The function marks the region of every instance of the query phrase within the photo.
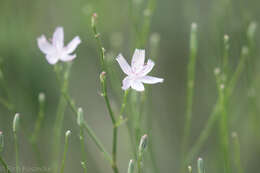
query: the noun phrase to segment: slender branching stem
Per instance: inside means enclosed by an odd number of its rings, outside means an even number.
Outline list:
[[[211,132],[216,121],[218,120],[220,112],[220,102],[219,98],[218,98],[213,110],[208,119],[205,126],[201,132],[198,138],[195,143],[190,150],[190,151],[187,157],[185,164],[188,164],[198,153],[200,149],[203,145],[209,136]],[[227,85],[226,91],[226,95],[227,99],[229,99],[233,92],[239,78],[244,69],[244,65],[246,58],[248,55],[248,51],[247,47],[243,47],[241,53],[241,57],[239,61],[239,63],[233,75]]]
[[[100,78],[101,76],[101,80],[102,94],[104,98],[109,114],[111,120],[113,125],[113,134],[112,153],[112,158],[113,162],[112,163],[112,168],[114,172],[114,173],[118,173],[117,160],[117,143],[118,129],[116,120],[115,116],[111,107],[110,101],[107,94],[107,83],[105,74],[106,72],[106,68],[104,58],[105,49],[103,48],[102,43],[100,37],[100,35],[97,31],[96,24],[97,14],[95,13],[92,15],[91,24],[97,43],[98,47],[98,51],[100,55],[101,68],[102,72]]]

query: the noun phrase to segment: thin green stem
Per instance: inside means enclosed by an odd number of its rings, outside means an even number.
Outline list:
[[[111,121],[112,119],[113,129],[113,134],[112,153],[112,160],[113,160],[112,164],[112,168],[114,172],[114,173],[118,173],[117,160],[117,143],[118,129],[116,120],[113,112],[111,106],[110,101],[107,94],[107,83],[105,75],[106,70],[104,58],[105,49],[103,48],[102,43],[100,38],[100,34],[97,32],[96,23],[97,15],[95,12],[92,16],[91,23],[92,29],[97,42],[98,47],[98,51],[100,55],[101,68],[102,72],[100,78],[101,76],[101,80],[102,94],[103,95],[109,114]]]
[[[182,148],[182,163],[181,172],[185,171],[186,165],[184,165],[184,161],[186,156],[187,149],[189,142],[190,132],[192,116],[193,96],[194,89],[195,75],[196,64],[198,44],[197,41],[197,26],[194,22],[191,26],[190,43],[190,55],[188,67],[187,85],[187,96],[186,118],[184,128],[184,132]]]
[[[54,136],[53,143],[54,141],[53,148],[53,160],[54,158],[53,165],[54,171],[57,172],[58,166],[57,167],[59,159],[59,151],[61,140],[61,132],[64,116],[67,105],[66,99],[63,95],[63,93],[67,93],[68,89],[69,81],[69,77],[71,66],[73,64],[69,63],[65,65],[67,66],[66,67],[65,72],[63,77],[59,77],[61,76],[59,69],[58,71],[58,68],[55,68],[55,71],[57,75],[59,80],[63,79],[62,80],[61,89],[61,93],[58,106],[55,124],[54,127]]]
[[[111,157],[109,153],[108,153],[103,145],[95,134],[93,130],[91,128],[85,120],[82,125],[82,128],[87,132],[90,137],[94,142],[99,150],[104,154],[105,158],[106,159],[112,164],[113,162]],[[68,94],[69,93],[63,93],[65,98],[66,98],[66,100],[69,104],[69,105],[74,113],[75,116],[77,117],[78,114],[77,109],[74,103],[74,102]]]
[[[106,78],[104,75],[103,79],[101,79],[102,90],[102,94],[105,100],[106,106],[108,110],[110,117],[112,121],[113,127],[113,143],[112,154],[113,162],[112,167],[115,173],[118,173],[117,162],[117,138],[118,128],[116,124],[117,124],[114,114],[111,107],[110,101],[107,95],[107,87]]]
[[[228,128],[227,109],[227,103],[226,96],[224,90],[225,92],[225,85],[223,84],[221,84],[218,86],[219,90],[220,106],[220,113],[221,117],[219,122],[220,130],[220,140],[223,156],[225,172],[228,173],[230,173],[231,170],[230,165],[229,148],[229,140],[228,133],[229,135]]]
[[[20,173],[20,167],[19,156],[18,141],[17,135],[15,131],[14,134],[14,139],[15,151],[16,165],[16,173]]]
[[[82,158],[82,163],[86,163],[86,156],[85,145],[84,140],[85,138],[84,133],[84,129],[81,125],[80,130],[80,137],[79,135],[81,148]],[[84,171],[84,173],[87,173],[87,168],[85,167],[83,167]]]
[[[234,154],[234,158],[233,156],[234,159],[235,167],[238,173],[244,173],[244,171],[241,161],[240,146],[240,144],[238,136],[236,132],[233,132],[232,134],[233,144],[234,152],[233,150]]]
[[[0,157],[0,161],[4,168],[6,172],[7,173],[11,173],[11,172],[8,167],[8,166],[4,160],[3,160],[1,156]]]
[[[106,159],[111,163],[109,164],[113,164],[113,161],[110,155],[105,149],[103,145],[97,137],[93,131],[90,127],[85,121],[83,124],[83,126],[84,128],[90,136],[98,148],[104,155]]]
[[[64,171],[65,164],[68,148],[68,140],[71,133],[70,131],[67,131],[65,137],[65,144],[64,149],[62,162],[60,172],[61,173],[65,172]]]
[[[35,124],[34,130],[31,137],[31,141],[33,144],[37,143],[38,139],[38,137],[42,124],[42,122],[44,118],[45,114],[44,109],[45,105],[45,101],[44,100],[40,100],[41,99],[40,97],[46,97],[42,94],[44,93],[40,93],[39,98],[39,107],[38,117]],[[44,99],[46,98],[42,98]]]
[[[186,160],[185,165],[189,163],[198,153],[200,149],[203,145],[209,136],[216,121],[218,120],[220,112],[220,102],[219,98],[218,98],[213,110],[208,119],[205,126],[201,132],[197,140],[193,146],[192,147],[188,155]],[[247,48],[245,47],[242,48],[241,57],[239,63],[235,71],[235,72],[231,78],[230,82],[227,84],[226,93],[226,98],[228,101],[233,92],[239,78],[244,68],[244,63],[248,54]]]

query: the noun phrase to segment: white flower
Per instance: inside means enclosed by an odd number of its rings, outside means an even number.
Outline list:
[[[74,38],[68,45],[64,47],[64,32],[62,27],[57,27],[55,30],[55,31],[51,40],[51,43],[49,43],[44,35],[40,36],[37,40],[38,44],[38,46],[42,52],[46,55],[46,58],[49,64],[56,64],[59,60],[64,61],[70,61],[76,58],[76,54],[71,54],[77,47],[81,42],[80,38],[78,36],[74,37]]]
[[[143,83],[149,84],[162,83],[164,79],[150,76],[146,75],[151,71],[155,64],[152,60],[148,59],[147,63],[145,65],[145,50],[137,49],[135,49],[131,64],[131,68],[130,66],[122,55],[120,53],[116,59],[120,66],[123,72],[128,76],[124,78],[123,83],[122,90],[126,90],[131,87],[132,88],[138,91],[144,91],[144,87]]]

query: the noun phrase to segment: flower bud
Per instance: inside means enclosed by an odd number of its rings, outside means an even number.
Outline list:
[[[96,20],[98,16],[97,13],[93,13],[91,19],[91,27],[95,27],[96,23]]]
[[[148,141],[148,137],[145,133],[145,135],[143,135],[140,141],[139,148],[139,154],[142,154],[146,148],[147,146]]]
[[[4,147],[4,136],[1,130],[0,133],[0,152],[2,152]]]
[[[101,72],[100,77],[101,84],[102,83],[105,81],[106,76],[106,72],[102,71],[104,72]]]
[[[257,24],[254,22],[250,23],[250,24],[247,31],[247,36],[249,40],[253,40],[255,36],[255,32],[257,27]]]
[[[77,119],[77,124],[81,127],[82,127],[84,123],[84,119],[83,110],[82,108],[78,108]]]
[[[191,26],[191,32],[190,45],[190,49],[192,54],[196,54],[197,52],[198,47],[198,43],[196,42],[198,42],[197,37],[197,25],[196,23],[192,23]]]
[[[45,101],[45,95],[42,91],[40,94],[39,92],[38,99],[39,103],[44,103]]]
[[[66,131],[65,135],[67,139],[71,134],[71,131],[69,130],[67,131]]]
[[[128,173],[134,173],[134,162],[135,161],[131,160],[130,159],[128,169]]]
[[[16,133],[17,132],[19,128],[20,114],[18,113],[16,113],[14,118],[13,121],[13,132]]]

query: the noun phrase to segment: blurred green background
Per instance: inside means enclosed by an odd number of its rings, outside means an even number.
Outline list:
[[[50,167],[50,163],[52,132],[59,95],[59,86],[52,66],[47,63],[44,56],[38,48],[36,40],[42,33],[50,37],[57,26],[63,26],[65,34],[65,44],[78,34],[83,41],[76,51],[77,57],[73,65],[70,80],[70,95],[75,99],[77,106],[83,107],[85,114],[85,118],[109,151],[111,152],[112,126],[103,99],[100,95],[100,85],[99,80],[100,68],[96,43],[90,25],[90,19],[93,12],[97,12],[99,17],[97,26],[106,50],[107,56],[114,64],[113,68],[117,70],[117,78],[121,80],[124,76],[115,61],[116,54],[121,53],[130,61],[134,48],[134,41],[136,37],[132,31],[133,26],[130,17],[128,0],[41,0],[0,0],[0,49],[1,67],[9,89],[11,99],[15,106],[17,111],[21,113],[22,131],[19,136],[21,164],[27,167],[39,166],[31,146],[26,139],[33,129],[37,117],[38,107],[38,94],[43,91],[46,95],[46,114],[41,131],[40,141],[39,145],[44,167]],[[157,166],[161,172],[178,172],[180,167],[181,152],[180,152],[186,106],[186,90],[187,68],[189,53],[190,26],[192,22],[198,23],[198,35],[199,43],[198,58],[196,68],[196,76],[190,146],[194,144],[211,112],[216,101],[217,93],[214,69],[220,65],[223,52],[223,36],[227,33],[230,37],[230,73],[234,71],[240,56],[241,47],[247,44],[246,34],[249,24],[253,21],[258,22],[260,15],[259,8],[260,4],[259,0],[157,0],[156,9],[151,19],[151,30],[146,46],[147,58],[156,58],[156,65],[153,71],[154,75],[165,79],[165,83],[151,86],[149,101],[145,108],[151,124],[152,145]],[[250,88],[250,80],[254,81],[255,90],[253,96],[259,99],[258,65],[259,51],[256,49],[241,77],[229,105],[228,112],[230,135],[234,130],[238,133],[241,144],[241,155],[242,165],[246,172],[257,172],[259,166],[260,154],[260,123],[253,118],[259,116],[258,105],[252,111],[249,106],[248,95]],[[197,156],[205,158],[206,170],[213,173],[223,172],[222,155],[220,151],[217,125]],[[65,172],[81,172],[79,143],[77,126],[71,110],[67,107],[63,130],[71,129],[73,133],[66,164]],[[9,165],[15,166],[15,159],[12,132],[12,121],[14,114],[9,112],[4,106],[0,106],[0,129],[5,135],[5,150],[3,155]],[[87,166],[90,172],[112,172],[110,166],[91,140],[87,138],[86,144],[87,150]],[[119,149],[118,154],[119,168],[121,172],[126,172],[129,159],[132,158],[126,127],[122,125],[119,130]],[[159,37],[160,41],[157,57],[152,57],[149,42],[151,35]],[[118,105],[122,90],[108,90],[114,109]],[[146,172],[151,172],[152,164],[149,157],[144,161]],[[260,43],[258,30],[255,37],[256,48]],[[146,3],[146,0],[133,0],[133,3],[139,4]],[[137,13],[144,13],[141,4],[139,9],[132,10]],[[3,87],[0,91],[1,97],[7,97]],[[196,164],[196,157],[191,164],[194,168]],[[119,88],[122,82],[112,84]],[[231,152],[233,148],[232,142],[230,142]]]

